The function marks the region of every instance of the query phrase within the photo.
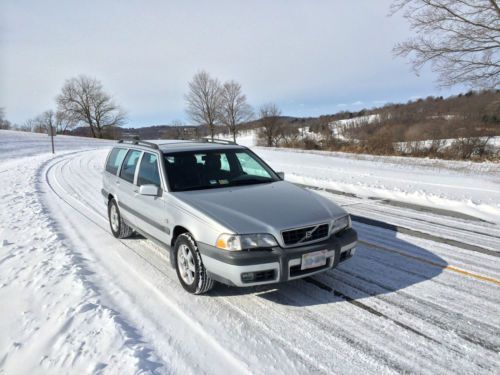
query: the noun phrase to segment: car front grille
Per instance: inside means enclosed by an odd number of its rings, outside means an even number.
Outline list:
[[[312,226],[284,231],[282,233],[283,240],[285,245],[289,246],[301,243],[306,243],[327,237],[329,233],[329,224],[321,224]]]

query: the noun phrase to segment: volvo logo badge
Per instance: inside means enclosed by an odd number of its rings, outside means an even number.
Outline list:
[[[309,239],[311,238],[314,231],[315,230],[309,230],[311,231],[307,231],[305,234],[305,239]]]

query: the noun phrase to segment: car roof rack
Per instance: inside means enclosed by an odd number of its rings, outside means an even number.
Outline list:
[[[199,141],[203,143],[215,143],[231,145],[237,145],[237,143],[233,141],[223,139],[219,139],[215,138],[214,139],[208,138],[201,138]]]
[[[122,139],[117,142],[119,143],[130,144],[142,146],[151,148],[157,150],[159,149],[159,145],[155,143],[151,142],[133,139],[134,140],[124,140]]]

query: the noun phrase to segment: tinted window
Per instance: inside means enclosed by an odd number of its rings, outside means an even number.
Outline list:
[[[224,171],[230,171],[230,167],[229,162],[225,153],[220,154],[221,158],[220,156],[221,165],[220,169]]]
[[[218,188],[274,182],[278,180],[275,174],[257,157],[250,152],[239,150],[224,150],[183,152],[168,154],[165,155],[165,163],[170,187],[174,191],[199,190],[204,189]]]
[[[154,184],[152,185],[160,186],[160,177],[157,162],[157,157],[155,154],[145,153],[141,161],[139,168],[138,176],[137,185]]]
[[[123,163],[120,173],[120,177],[129,182],[133,183],[136,166],[139,158],[141,154],[141,151],[134,150],[130,150],[127,154]]]
[[[127,149],[118,148],[114,148],[111,152],[108,159],[105,170],[110,173],[116,175],[117,172],[127,152]]]

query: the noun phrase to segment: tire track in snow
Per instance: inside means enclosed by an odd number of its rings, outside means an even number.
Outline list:
[[[134,248],[130,246],[126,243],[122,241],[119,241],[126,247],[140,257],[143,261],[147,263],[161,273],[166,277],[170,279],[170,275],[166,274],[159,268],[149,259],[145,257],[134,249]],[[101,213],[91,206],[90,208],[83,205],[86,209],[91,211],[103,218],[107,225],[107,218],[100,214]],[[159,298],[163,298],[165,297],[162,293],[158,292],[154,286],[151,286],[156,294],[158,294]],[[67,163],[63,164],[61,161],[62,166],[60,166],[60,173],[64,171],[64,167]],[[310,368],[318,368],[313,365],[314,361],[308,364]],[[107,226],[101,228],[107,231],[108,233]],[[75,210],[79,210],[76,207],[72,206]],[[307,358],[301,357],[303,361]],[[59,185],[61,189],[65,189],[64,188]],[[69,197],[73,195],[69,193]],[[99,225],[95,221],[94,224]],[[144,242],[148,242],[145,239]],[[77,202],[81,203],[79,200]],[[168,259],[165,261],[168,262]]]
[[[303,280],[321,289],[334,294],[337,297],[344,299],[345,301],[378,317],[381,317],[390,320],[395,324],[402,328],[436,343],[441,344],[442,343],[409,326],[399,321],[394,319],[375,309],[337,290],[336,290],[329,286],[312,277],[307,277],[303,279]]]
[[[395,290],[375,280],[343,270],[334,275],[327,273],[324,275],[336,282],[340,281],[348,286],[361,292],[367,296],[379,299],[396,306],[400,309],[406,312],[446,331],[450,331],[454,332],[465,341],[478,345],[491,352],[496,353],[500,350],[500,345],[498,341],[494,342],[484,337],[485,333],[488,333],[488,337],[499,337],[500,332],[498,328],[476,320],[469,317],[464,318],[462,314],[445,308],[433,302],[427,301],[399,290]],[[475,329],[469,330],[463,329],[461,325],[455,323],[465,321]],[[400,301],[387,296],[392,293],[402,297]],[[407,304],[400,302],[404,300],[405,302],[412,301],[411,309]]]
[[[55,182],[62,191],[66,191],[71,198],[82,207],[86,209],[86,211],[98,216],[106,225],[103,226],[98,223],[87,215],[80,211],[76,206],[69,202],[56,192],[55,192],[59,197],[63,201],[96,225],[102,229],[111,236],[109,232],[107,218],[102,215],[99,211],[92,206],[88,206],[82,203],[80,199],[84,200],[83,197],[76,198],[69,192],[63,188],[56,177],[54,176]],[[170,276],[164,272],[148,258],[144,256],[126,243],[127,242],[116,239],[119,241],[126,247],[161,274],[170,279]],[[314,359],[306,356],[301,356],[299,352],[299,356],[302,360],[307,362],[309,368],[314,368],[318,370],[322,368],[316,364]],[[60,174],[62,173],[65,165],[67,165],[70,161],[59,161]],[[165,297],[162,293],[157,291],[153,285],[149,285],[161,299],[165,299]],[[287,342],[286,341],[273,339],[272,340],[280,343],[282,344]],[[169,301],[169,307],[176,306]],[[322,369],[326,374],[328,370],[326,367]],[[177,313],[181,312],[185,317],[185,314],[177,308]],[[191,324],[197,323],[191,320]],[[56,167],[55,165],[49,168]],[[53,187],[50,188],[54,191]]]
[[[327,373],[329,369],[318,364],[314,358],[302,351],[298,350],[294,347],[289,345],[285,339],[277,338],[278,342],[288,347],[289,350],[302,358],[307,362],[310,369],[315,368],[326,373]],[[84,197],[75,198],[73,194],[64,189],[55,175],[54,176],[55,182],[62,191],[66,191],[71,198],[83,208],[84,208],[100,218],[107,224],[107,219],[97,210],[92,206],[85,205],[81,200]],[[97,226],[109,233],[107,225],[103,227],[94,220],[82,213],[79,209],[69,202],[56,192],[57,195],[74,209],[91,221]],[[146,258],[140,254],[132,247],[122,241],[119,241],[125,246],[144,260],[161,273],[168,277],[164,272]],[[62,174],[66,165],[72,161],[69,160],[59,162],[60,173]],[[52,190],[56,190],[48,182]],[[256,325],[262,329],[263,325]],[[326,345],[324,349],[329,348]],[[51,172],[47,171],[47,175]],[[225,301],[221,301],[226,304]],[[56,166],[51,166],[51,168]],[[264,333],[266,332],[264,328]]]
[[[93,207],[89,208],[88,205],[90,202],[89,203],[87,199],[85,199],[85,194],[79,194],[79,199],[83,200],[87,204],[84,204],[75,198],[74,199],[78,202],[79,202],[81,206],[86,208],[88,211],[93,212],[94,215],[99,215],[100,217],[106,225],[104,226],[106,231],[107,231],[107,220],[105,216]],[[156,266],[146,258],[139,254],[132,248],[125,244],[124,245],[126,246],[132,251],[143,258],[145,262],[149,263],[152,266],[156,268]],[[367,311],[371,314],[380,317],[380,315],[384,316],[385,315],[381,312],[375,309],[371,308],[374,311]],[[416,333],[419,331],[413,333],[417,335],[421,336],[425,339],[427,337],[426,335],[421,333]],[[88,185],[89,187],[92,186],[85,178],[84,180]],[[346,294],[345,296],[348,298],[353,298]],[[431,342],[432,340],[436,343],[436,340],[431,338]],[[412,314],[412,311],[408,311],[409,314]],[[412,332],[410,331],[414,328],[410,327],[409,331]],[[82,160],[82,159],[78,160],[81,164]],[[398,364],[395,364],[396,368],[398,368]],[[72,208],[76,209],[77,211],[79,210],[74,207]],[[95,224],[99,226],[99,224],[95,223]],[[160,273],[162,271],[158,269]],[[227,301],[223,301],[226,303],[227,305]],[[400,371],[403,368],[399,368]],[[395,324],[399,326],[396,322]],[[167,277],[169,276],[165,274]],[[266,305],[266,307],[270,307],[268,306]],[[300,354],[296,354],[299,355],[300,357]],[[242,311],[241,308],[240,311]],[[310,360],[307,361],[310,362]],[[248,318],[248,313],[247,316]],[[400,327],[403,328],[405,327]]]
[[[219,343],[215,338],[209,335],[203,327],[184,312],[174,303],[162,293],[158,291],[154,285],[148,283],[148,287],[158,295],[169,309],[182,319],[191,329],[211,347],[230,362],[242,373],[250,373],[247,367],[240,359],[236,357]],[[71,160],[69,159],[62,159],[50,165],[45,172],[45,180],[48,186],[57,197],[91,222],[111,236],[107,229],[107,225],[104,227],[96,222],[96,221],[84,213],[62,196],[51,182],[49,176],[53,168],[61,164],[61,173],[65,167]],[[100,218],[107,222],[97,210],[93,207],[90,208],[65,190],[57,178],[57,174],[53,173],[54,183],[71,198],[82,207],[95,214]],[[167,277],[157,266],[152,263],[123,241],[117,239],[126,247]],[[131,271],[135,271],[132,267],[129,267]]]
[[[429,278],[429,275],[422,271],[420,265],[426,265],[418,262],[414,262],[414,267],[409,267],[409,264],[397,260],[397,259],[379,256],[382,254],[375,252],[376,248],[364,247],[369,250],[363,254],[363,259],[365,259],[372,264],[374,263],[378,265],[386,268],[385,272],[396,271],[412,275],[420,279],[437,285],[448,290],[453,291],[470,294],[470,284],[462,285],[455,282],[455,278],[462,278],[462,276],[453,273],[449,273],[449,277],[454,277],[447,281],[440,278]],[[475,289],[474,301],[480,300],[481,301],[493,304],[500,304],[500,294],[497,296],[491,294],[491,289],[492,285],[484,282],[483,285],[489,287],[486,289]],[[357,250],[361,249],[359,246]],[[473,282],[472,278],[470,281]],[[402,258],[406,260],[403,256]]]

